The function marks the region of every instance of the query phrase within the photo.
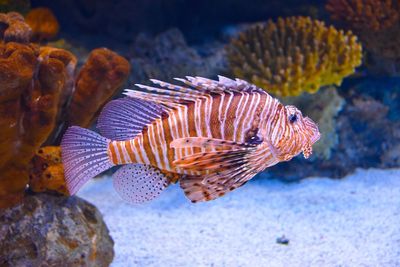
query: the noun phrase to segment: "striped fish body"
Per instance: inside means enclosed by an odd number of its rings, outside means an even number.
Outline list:
[[[132,202],[141,202],[155,198],[170,183],[178,180],[187,197],[193,202],[212,200],[242,185],[259,172],[281,161],[286,161],[302,152],[306,158],[311,154],[313,145],[320,137],[317,125],[311,119],[302,116],[301,112],[293,106],[284,106],[260,88],[239,79],[233,80],[223,77],[216,81],[198,77],[187,77],[187,79],[177,79],[184,85],[176,85],[152,79],[155,86],[137,85],[140,89],[125,91],[128,97],[111,101],[105,107],[99,117],[98,127],[102,136],[88,130],[72,126],[66,133],[62,141],[63,160],[67,183],[70,192],[74,193],[90,178],[115,165],[125,165],[114,174],[114,186],[123,198]]]
[[[116,165],[132,163],[140,163],[154,166],[164,171],[182,174],[199,174],[199,172],[190,171],[180,168],[174,162],[180,159],[199,153],[229,149],[229,146],[213,146],[212,143],[215,139],[229,142],[255,144],[261,135],[266,135],[267,125],[274,114],[273,110],[277,109],[280,104],[267,94],[257,92],[245,93],[222,92],[217,94],[211,94],[205,98],[201,98],[187,104],[163,112],[161,118],[156,119],[144,128],[142,132],[132,139],[120,141],[112,141],[109,145],[109,154],[112,161]],[[268,154],[263,163],[264,167],[277,163],[277,159]],[[199,137],[206,143],[195,144],[193,139],[185,139],[189,137]],[[186,143],[177,144],[176,140],[181,140]]]

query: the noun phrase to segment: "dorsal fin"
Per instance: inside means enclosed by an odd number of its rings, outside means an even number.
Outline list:
[[[185,85],[181,86],[153,79],[151,81],[159,87],[136,84],[141,90],[137,89],[127,89],[124,94],[128,96],[140,99],[153,101],[154,102],[163,104],[169,107],[174,107],[187,104],[189,102],[194,102],[200,98],[204,98],[213,93],[232,93],[236,92],[238,93],[245,92],[249,93],[256,92],[264,94],[268,94],[266,92],[258,87],[243,80],[237,79],[233,80],[222,76],[220,76],[218,81],[200,77],[193,77],[187,76],[186,79],[174,78]]]
[[[137,134],[142,133],[143,127],[151,123],[155,120],[161,117],[163,110],[161,106],[154,103],[129,97],[126,97],[110,101],[103,109],[99,117],[97,126],[102,135],[112,140],[121,141],[134,138]]]

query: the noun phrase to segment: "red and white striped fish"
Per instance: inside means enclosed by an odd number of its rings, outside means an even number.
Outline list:
[[[241,186],[261,171],[282,161],[287,161],[302,152],[307,159],[311,153],[313,144],[319,139],[320,135],[317,125],[293,106],[285,106],[261,89],[242,80],[234,80],[220,76],[218,81],[197,77],[188,77],[184,79],[177,79],[183,85],[176,85],[156,80],[151,80],[156,86],[137,85],[140,89],[126,90],[127,97],[111,101],[104,108],[98,119],[98,125],[101,135],[86,129],[74,126],[69,128],[63,138],[61,146],[67,186],[71,194],[75,193],[91,178],[116,165],[124,165],[112,176],[115,190],[126,200],[137,203],[155,198],[171,183],[179,182],[187,197],[193,202],[213,200]]]

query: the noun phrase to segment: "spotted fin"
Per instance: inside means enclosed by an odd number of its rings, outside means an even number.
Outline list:
[[[129,97],[126,97],[110,101],[103,109],[98,120],[97,126],[101,134],[107,138],[120,141],[131,139],[141,132],[146,125],[161,117],[163,110],[161,106],[154,103]]]
[[[113,178],[113,184],[115,189],[121,197],[123,199],[128,202],[133,203],[141,203],[149,201],[155,198],[169,185],[169,181],[167,177],[157,169],[149,165],[137,164],[131,164],[123,166],[114,173]]]

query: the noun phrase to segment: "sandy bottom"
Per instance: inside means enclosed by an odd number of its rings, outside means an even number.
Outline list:
[[[172,186],[156,200],[145,205],[133,206],[122,201],[113,189],[111,179],[98,179],[86,185],[79,195],[93,203],[100,209],[115,241],[115,258],[112,266],[286,266],[400,266],[400,170],[359,170],[354,174],[342,180],[335,180],[320,178],[311,178],[298,183],[284,183],[277,180],[260,179],[260,177],[222,198],[208,203],[192,204],[188,202],[177,184]],[[287,245],[277,243],[277,238],[284,236],[290,241]]]

